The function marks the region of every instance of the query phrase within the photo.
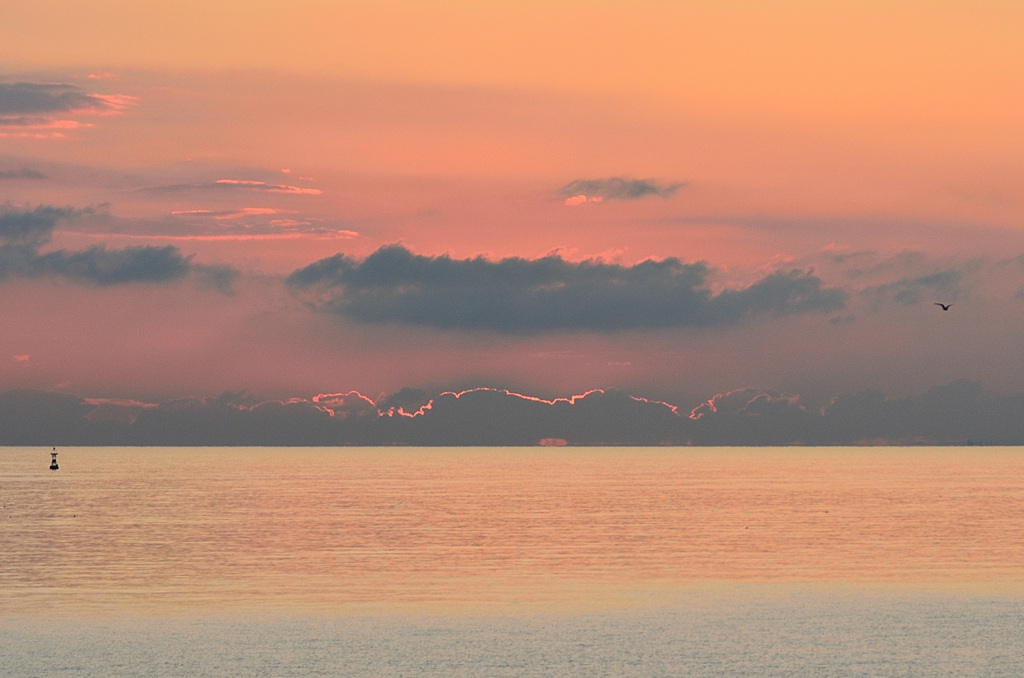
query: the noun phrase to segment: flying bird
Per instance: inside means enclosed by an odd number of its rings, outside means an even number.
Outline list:
[[[934,302],[935,305],[939,305],[942,309],[944,311],[948,311],[950,307],[953,304],[945,304],[938,302]]]

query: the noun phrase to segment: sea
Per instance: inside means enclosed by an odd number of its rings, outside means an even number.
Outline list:
[[[0,676],[127,676],[619,677],[1024,677],[1024,449],[987,447],[743,448],[398,448],[58,448],[59,470],[49,470],[51,448],[0,447]]]

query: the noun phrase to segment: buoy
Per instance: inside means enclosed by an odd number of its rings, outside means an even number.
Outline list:
[[[57,470],[59,467],[57,461],[57,453],[54,447],[54,451],[51,452],[51,463],[49,467],[52,470]]]

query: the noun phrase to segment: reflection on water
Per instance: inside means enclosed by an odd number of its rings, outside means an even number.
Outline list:
[[[629,606],[709,584],[856,584],[994,587],[1020,592],[1024,583],[1024,452],[1007,449],[511,449],[63,448],[59,471],[50,471],[48,449],[1,449],[0,614],[110,614],[195,609],[378,610],[396,606],[479,610],[555,606],[572,608]]]

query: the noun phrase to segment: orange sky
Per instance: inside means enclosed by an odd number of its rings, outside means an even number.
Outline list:
[[[144,4],[103,0],[86,4],[52,0],[12,0],[6,4],[1,57],[10,68],[250,68],[305,71],[396,81],[507,86],[595,92],[645,92],[706,110],[859,117],[871,112],[953,120],[983,115],[1005,120],[1020,108],[1020,94],[998,86],[1012,84],[1022,56],[1018,30],[1024,9],[1013,1],[791,2],[739,1],[714,2],[523,0],[516,2],[339,2],[335,0],[296,0],[285,13],[277,2],[160,0]]]
[[[606,2],[344,2],[313,0],[281,3],[182,0],[177,2],[8,0],[0,16],[0,135],[0,200],[21,219],[37,204],[90,210],[56,224],[38,253],[57,252],[66,263],[97,245],[112,249],[171,246],[194,267],[224,267],[238,274],[231,296],[204,288],[130,286],[114,289],[8,276],[5,312],[21,322],[17,334],[0,339],[0,383],[96,394],[133,396],[249,389],[277,397],[308,391],[385,393],[407,386],[506,386],[550,396],[620,385],[654,397],[697,397],[755,384],[819,395],[863,387],[908,394],[961,377],[1005,390],[1024,388],[1024,378],[1001,367],[1024,338],[1019,322],[1024,191],[1024,98],[1018,80],[1024,69],[1024,6],[1017,2]],[[743,290],[772,273],[799,270],[846,294],[844,310],[825,316],[770,317],[731,327],[494,335],[402,323],[380,326],[310,312],[282,282],[292,272],[341,252],[357,261],[394,242],[421,256],[595,260],[628,268],[648,258],[706,262],[708,291]],[[611,180],[647,182],[648,194],[566,204],[568,187],[589,180],[608,192]],[[63,110],[14,106],[30,89],[60,86],[79,95],[79,103]],[[930,305],[937,294],[954,299],[971,323],[937,339]],[[965,349],[978,326],[988,329],[987,349],[948,363],[942,356]],[[63,351],[66,336],[81,336],[82,352]]]
[[[71,3],[12,1],[0,26],[0,61],[10,73],[71,73],[82,85],[139,96],[139,108],[116,129],[95,129],[74,148],[44,149],[51,156],[130,165],[205,159],[226,163],[391,175],[500,176],[558,181],[565,176],[635,174],[687,181],[741,209],[949,215],[1004,224],[1014,221],[1018,200],[1024,97],[1017,82],[1024,60],[1018,28],[1024,24],[1024,8],[1013,2],[433,2],[294,2],[285,15],[277,2]],[[39,149],[8,143],[8,152],[37,154]],[[129,78],[140,69],[165,77]]]

